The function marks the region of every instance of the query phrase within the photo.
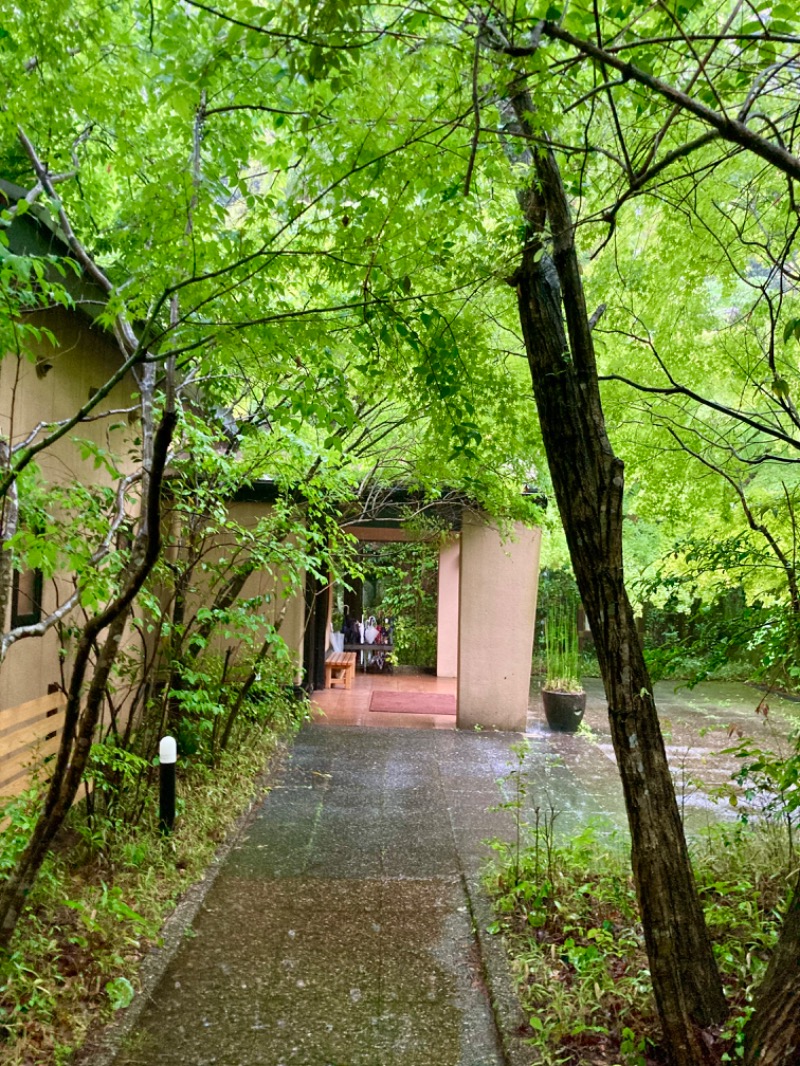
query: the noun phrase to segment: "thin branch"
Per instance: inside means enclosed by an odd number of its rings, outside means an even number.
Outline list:
[[[761,158],[780,171],[794,178],[800,178],[800,160],[784,148],[767,140],[736,119],[721,115],[704,104],[631,63],[621,60],[613,53],[573,34],[554,23],[547,21],[541,23],[541,35],[569,45],[588,58],[617,70],[628,80],[633,80],[680,107],[716,130],[723,139],[739,145]],[[506,54],[516,57],[530,56],[536,52],[538,45],[518,46],[509,44],[502,49]]]
[[[79,578],[76,582],[74,590],[68,598],[46,617],[31,625],[19,626],[3,634],[0,640],[0,663],[4,660],[9,648],[18,641],[25,638],[41,636],[63,619],[78,605],[86,583]],[[133,485],[142,479],[141,470],[121,480],[116,492],[114,513],[105,537],[86,564],[84,569],[87,573],[90,568],[97,567],[110,553],[115,536],[128,515],[125,505],[127,493]]]
[[[223,106],[205,109],[205,117],[214,115],[223,114],[239,111],[254,111],[293,117],[305,117],[308,112],[282,109],[259,104],[235,104],[231,105]]]
[[[625,384],[639,392],[665,396],[681,395],[693,400],[703,406],[732,418],[767,436],[786,444],[795,450],[800,451],[800,441],[778,428],[758,420],[742,411],[731,408],[705,397],[691,389],[673,382],[670,386],[647,386],[619,374],[601,375],[599,381],[616,381]]]
[[[481,121],[478,82],[479,66],[481,46],[481,34],[480,29],[476,34],[472,70],[472,104],[474,119],[474,127],[469,160],[464,185],[464,196],[469,197],[472,178],[479,144]]]
[[[800,600],[796,573],[793,566],[771,531],[765,524],[757,521],[753,514],[741,485],[724,469],[692,449],[671,428],[667,427],[670,434],[681,448],[713,472],[725,480],[733,489],[738,497],[749,528],[763,536],[781,565],[790,593],[793,608],[797,610]]]

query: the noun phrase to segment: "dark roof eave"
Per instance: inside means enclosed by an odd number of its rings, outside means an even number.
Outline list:
[[[25,256],[56,256],[62,258],[71,257],[71,251],[64,236],[44,209],[34,203],[25,214],[14,218],[7,232],[10,251],[16,255]],[[107,300],[105,292],[83,274],[76,275],[69,269],[65,276],[57,278],[71,296],[77,310],[94,322],[105,307]],[[0,203],[15,203],[24,198],[26,190],[0,178]]]

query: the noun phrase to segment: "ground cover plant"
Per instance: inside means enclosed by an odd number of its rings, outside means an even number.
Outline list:
[[[489,930],[504,935],[527,1025],[527,1038],[545,1066],[654,1066],[670,1061],[661,1039],[626,839],[598,825],[589,825],[569,840],[559,834],[555,812],[536,810],[523,847],[497,845],[498,859],[486,877],[498,917]],[[731,1013],[725,1024],[704,1031],[710,1063],[740,1062],[743,1055],[743,1027],[752,1010],[752,993],[762,977],[780,926],[780,915],[788,897],[792,872],[784,833],[770,825],[756,827],[739,824],[715,827],[692,843],[691,854],[701,900]]]
[[[96,804],[90,818],[84,803],[74,808],[32,891],[7,953],[0,960],[0,1062],[5,1066],[37,1066],[66,1063],[84,1038],[90,1025],[109,1019],[115,1011],[129,1005],[139,985],[138,966],[149,949],[158,944],[163,922],[183,892],[202,877],[230,826],[252,799],[269,787],[268,761],[279,756],[282,742],[307,716],[308,704],[285,695],[246,713],[237,730],[235,746],[217,756],[214,766],[204,759],[182,759],[179,765],[178,816],[173,835],[161,836],[158,830],[157,768],[151,766],[135,798],[141,815],[135,824],[122,811]],[[8,821],[0,837],[0,875],[11,866],[36,814],[36,796],[29,792],[7,805],[1,813]]]

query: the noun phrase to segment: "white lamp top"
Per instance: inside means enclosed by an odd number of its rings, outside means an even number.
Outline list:
[[[165,764],[174,764],[177,760],[177,746],[175,738],[170,736],[166,736],[161,739],[159,747],[159,755],[160,763]]]

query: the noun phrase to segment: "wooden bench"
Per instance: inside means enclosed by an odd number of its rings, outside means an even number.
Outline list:
[[[341,685],[347,690],[351,690],[356,663],[356,654],[352,652],[329,652],[325,661],[325,688],[332,688],[337,685]]]

